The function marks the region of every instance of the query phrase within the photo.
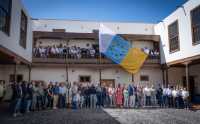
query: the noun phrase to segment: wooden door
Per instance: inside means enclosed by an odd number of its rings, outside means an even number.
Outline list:
[[[113,79],[102,79],[101,82],[102,87],[103,86],[110,87],[110,85],[114,86],[115,88],[115,80]]]

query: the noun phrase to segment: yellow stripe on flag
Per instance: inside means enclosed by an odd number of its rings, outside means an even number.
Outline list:
[[[148,55],[141,50],[142,49],[136,48],[131,48],[128,52],[128,53],[125,57],[120,64],[120,65],[130,73],[134,74],[138,72],[141,67],[146,59]]]

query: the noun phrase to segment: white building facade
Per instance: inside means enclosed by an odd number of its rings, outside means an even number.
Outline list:
[[[99,22],[89,21],[67,20],[43,19],[31,19],[20,0],[5,0],[11,2],[6,13],[10,14],[9,31],[5,30],[4,26],[0,31],[0,61],[0,79],[7,83],[12,80],[43,81],[47,83],[52,82],[80,82],[84,83],[88,82],[97,84],[101,82],[107,85],[111,83],[115,85],[119,83],[124,84],[134,83],[144,85],[151,84],[176,85],[180,85],[188,88],[194,96],[200,95],[200,19],[200,0],[190,0],[180,7],[158,24],[123,22]],[[129,41],[130,41],[133,47],[146,48],[153,50],[159,50],[159,56],[148,58],[139,72],[133,75],[128,73],[119,66],[113,63],[109,60],[98,56],[93,58],[89,57],[76,59],[64,56],[44,57],[35,55],[35,48],[43,47],[64,46],[71,47],[75,46],[82,49],[89,49],[93,47],[98,47],[98,31],[100,23],[102,23],[109,28]],[[0,7],[5,7],[3,3]]]

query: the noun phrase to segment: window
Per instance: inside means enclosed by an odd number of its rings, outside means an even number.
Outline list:
[[[140,81],[149,81],[149,76],[145,75],[141,75],[140,77]]]
[[[0,0],[0,30],[8,35],[9,35],[10,31],[10,26],[11,12],[12,0]]]
[[[80,82],[90,82],[91,81],[91,77],[89,76],[80,76],[79,79]]]
[[[19,74],[17,75],[16,76],[16,81],[18,82],[23,81],[23,75]],[[15,76],[16,75],[12,74],[9,76],[9,80],[10,82],[14,82],[15,80]]]
[[[170,52],[174,52],[179,51],[179,36],[178,25],[178,21],[175,21],[175,22],[171,24],[168,26],[168,30],[169,44],[169,48]]]
[[[21,18],[20,33],[20,45],[24,48],[26,48],[27,34],[27,27],[28,21],[27,17],[23,11],[21,11]]]
[[[193,44],[199,44],[200,42],[200,6],[198,6],[198,7],[191,11],[191,16],[192,30],[192,38]]]

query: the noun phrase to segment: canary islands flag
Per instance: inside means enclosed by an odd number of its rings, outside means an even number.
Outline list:
[[[100,52],[106,56],[107,58],[111,59],[114,63],[118,64],[127,71],[133,74],[137,72],[140,69],[147,57],[147,54],[140,49],[141,48],[136,48],[132,47],[130,42],[126,40],[102,24],[100,25],[99,34],[99,42]]]

